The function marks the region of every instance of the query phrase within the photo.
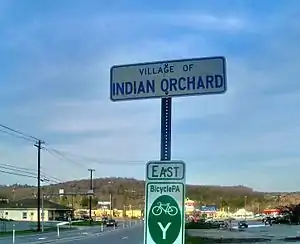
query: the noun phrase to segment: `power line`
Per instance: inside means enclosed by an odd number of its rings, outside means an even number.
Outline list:
[[[29,171],[30,170],[19,169],[15,167],[10,167],[12,166],[0,164],[0,168],[11,170],[18,172],[29,174],[34,176],[35,175],[34,173]]]
[[[15,170],[21,172],[28,173],[34,175],[37,173],[36,170],[24,167],[18,167],[13,165],[5,164],[0,164],[0,167],[5,168],[12,170]],[[40,172],[43,174],[41,174],[43,178],[47,178],[51,180],[51,178],[56,180],[57,181],[61,182],[61,180],[55,177],[51,176],[47,174],[42,171]]]
[[[123,164],[130,165],[142,165],[146,162],[142,161],[134,161],[136,160],[130,161],[125,161],[108,159],[102,158],[104,159],[99,159],[85,156],[72,153],[58,150],[57,149],[46,147],[48,148],[42,148],[44,149],[50,153],[54,153],[59,155],[61,157],[73,163],[80,164],[81,167],[82,165],[82,164],[72,159],[73,158],[81,158],[80,162],[81,161],[87,161],[95,163],[102,165],[108,165],[106,164],[117,165],[125,165]]]
[[[60,160],[65,160],[71,162],[73,164],[75,164],[81,167],[86,169],[86,166],[81,163],[74,160],[66,156],[62,153],[59,151],[55,149],[51,149],[43,147],[43,149],[53,156],[54,157],[58,158]]]
[[[43,147],[42,149],[49,153],[50,155],[59,160],[64,161],[70,162],[73,166],[74,164],[82,168],[83,169],[87,169],[86,165],[85,165],[80,162],[74,160],[68,157],[67,157],[63,154],[59,152],[60,151],[54,149],[54,150]],[[74,178],[76,178],[75,176]]]
[[[44,142],[38,138],[22,132],[18,130],[12,128],[8,126],[1,124],[0,123],[0,127],[13,133],[7,133],[6,131],[5,133],[10,135],[16,137],[31,141],[31,143],[34,139],[35,143],[34,146],[37,147],[38,157],[37,156],[37,186],[38,190],[37,207],[37,212],[38,218],[37,231],[40,231],[41,229],[41,225],[40,221],[41,215],[40,217],[41,193],[41,159],[40,155],[41,151],[41,144],[44,144]],[[36,177],[32,176],[32,178],[36,178]],[[14,133],[17,133],[15,134],[17,135],[13,134]]]
[[[3,169],[8,170],[12,170],[13,172],[11,173],[20,172],[17,174],[21,174],[23,175],[25,174],[31,178],[37,178],[36,173],[34,170],[27,168],[21,167],[17,167],[12,165],[6,164],[0,164],[0,168]],[[42,181],[46,181],[55,183],[59,183],[62,182],[55,177],[49,176],[45,174],[42,174]]]
[[[32,178],[36,179],[36,177],[32,175],[23,174],[14,172],[10,172],[2,170],[0,170],[1,173],[4,173],[12,175],[25,177]]]
[[[10,167],[11,168],[23,170],[32,172],[36,171],[36,170],[29,168],[24,167],[20,167],[8,164],[0,164],[1,166]]]
[[[27,138],[31,138],[33,140],[37,141],[41,140],[33,136],[27,134],[20,131],[7,126],[2,124],[0,124],[0,128],[1,127],[5,129],[15,133],[22,136],[23,137],[29,139]]]
[[[62,180],[58,178],[45,173],[44,171],[41,171],[42,175],[43,176],[49,179],[52,179],[58,183],[61,183],[62,181]]]
[[[9,167],[13,169],[23,170],[25,171],[29,171],[30,173],[33,172],[36,174],[37,172],[37,170],[25,167],[21,167],[8,164],[0,164],[0,168],[2,166]],[[41,170],[42,176],[45,178],[49,178],[49,179],[51,178],[59,182],[62,182],[62,180],[56,177],[50,175],[43,170]]]
[[[36,141],[30,138],[15,134],[14,134],[11,132],[3,130],[0,129],[0,132],[11,136],[14,137],[28,141],[33,142],[34,142]]]

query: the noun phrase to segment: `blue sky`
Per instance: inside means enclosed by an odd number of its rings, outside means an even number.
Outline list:
[[[78,163],[62,160],[46,152],[42,152],[42,166],[45,172],[62,180],[80,179],[88,176],[87,168],[96,168],[95,177],[112,176],[144,178],[144,162],[159,158],[160,100],[137,101],[118,103],[112,103],[109,98],[109,69],[112,65],[157,60],[213,56],[226,56],[228,69],[228,93],[221,95],[179,98],[174,99],[173,113],[172,158],[185,160],[187,164],[187,182],[195,184],[224,185],[246,185],[258,190],[273,191],[290,191],[299,190],[300,179],[298,175],[300,168],[300,116],[297,109],[300,102],[300,84],[298,80],[298,70],[300,63],[299,1],[233,1],[170,1],[130,1],[87,1],[65,0],[43,1],[33,0],[23,1],[1,0],[0,5],[0,88],[1,123],[41,138],[47,142],[47,147],[58,149]],[[31,143],[0,134],[0,148],[1,162],[34,169],[36,165],[36,151]],[[3,183],[36,183],[31,179],[5,175],[1,175]],[[137,162],[134,166],[128,162]]]

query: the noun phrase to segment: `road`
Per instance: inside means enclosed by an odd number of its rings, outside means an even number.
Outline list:
[[[122,229],[118,229],[113,231],[100,233],[93,235],[83,237],[71,238],[67,239],[57,240],[50,243],[63,244],[70,244],[74,243],[79,244],[92,244],[96,243],[115,244],[143,244],[143,226],[141,225],[131,227]],[[46,242],[35,242],[35,244],[41,244]]]
[[[17,236],[15,240],[15,244],[32,244],[53,243],[62,244],[66,243],[87,244],[102,243],[113,244],[117,243],[126,244],[143,244],[143,226],[142,222],[138,222],[133,224],[121,225],[117,228],[110,227],[104,228],[104,231],[102,233],[99,226],[84,228],[73,230],[60,232],[59,238],[55,232],[45,233],[37,235],[33,235]],[[13,243],[11,237],[0,238],[0,244],[9,244]]]

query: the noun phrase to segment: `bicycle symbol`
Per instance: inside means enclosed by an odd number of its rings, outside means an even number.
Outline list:
[[[158,205],[153,207],[152,210],[152,214],[155,216],[160,216],[164,211],[164,213],[169,215],[171,216],[175,216],[178,212],[178,208],[177,208],[174,206],[170,206],[170,203],[163,204],[160,202],[159,201]]]

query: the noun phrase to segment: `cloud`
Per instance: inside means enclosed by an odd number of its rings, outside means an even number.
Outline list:
[[[156,60],[218,55],[226,55],[228,67],[228,93],[221,95],[173,99],[173,115],[172,152],[174,159],[185,159],[188,167],[188,182],[212,184],[245,184],[260,189],[294,189],[295,180],[290,179],[278,180],[279,173],[292,171],[288,168],[283,171],[281,164],[297,168],[299,133],[297,109],[299,89],[297,78],[300,61],[298,57],[299,49],[294,37],[300,35],[293,21],[286,35],[275,36],[278,29],[276,19],[268,18],[268,32],[264,24],[258,25],[254,14],[248,14],[247,18],[231,10],[229,15],[224,9],[223,14],[211,14],[204,10],[191,9],[183,11],[135,12],[128,14],[120,11],[83,15],[76,18],[71,13],[29,18],[12,31],[6,30],[6,40],[0,44],[0,54],[6,51],[17,54],[17,58],[9,61],[14,70],[7,73],[5,85],[8,91],[0,91],[3,110],[9,125],[44,139],[50,144],[45,145],[78,155],[63,154],[77,163],[43,151],[43,166],[48,173],[64,180],[86,177],[88,173],[85,169],[92,167],[96,168],[96,176],[114,175],[143,178],[145,161],[159,159],[160,133],[160,100],[154,100],[114,103],[109,100],[109,69],[111,65]],[[35,148],[24,149],[21,144],[16,155],[11,146],[5,148],[9,156],[5,160],[14,164],[35,167],[36,157]],[[279,29],[287,25],[289,16],[283,16],[280,20],[286,20]],[[97,160],[87,159],[81,154]],[[269,172],[271,177],[265,177]]]
[[[172,14],[168,16],[163,15],[167,22],[172,26],[185,28],[196,31],[202,30],[217,31],[240,31],[246,29],[246,24],[244,20],[240,18],[233,16],[216,16],[207,14],[203,14],[199,13]]]

